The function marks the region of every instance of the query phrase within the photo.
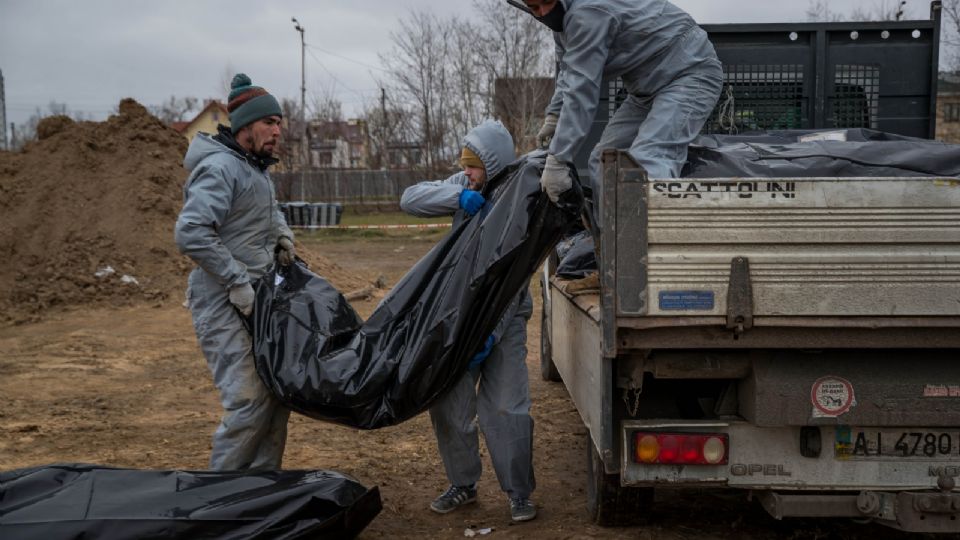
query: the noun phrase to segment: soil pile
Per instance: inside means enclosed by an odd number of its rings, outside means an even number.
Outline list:
[[[127,99],[120,102],[119,113],[102,122],[76,122],[65,116],[46,117],[37,128],[38,138],[18,153],[0,152],[0,290],[0,323],[35,321],[54,308],[95,304],[126,305],[142,302],[182,301],[187,274],[194,264],[179,254],[173,240],[173,227],[182,203],[182,187],[187,175],[181,164],[188,144],[184,137],[158,120],[134,100]],[[302,256],[321,272],[327,271],[336,285],[339,268],[330,262],[306,253]]]

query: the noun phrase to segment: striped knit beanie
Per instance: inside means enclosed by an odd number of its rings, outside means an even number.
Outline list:
[[[252,80],[246,75],[241,73],[235,75],[231,83],[231,91],[229,95],[227,107],[229,113],[232,133],[236,134],[242,127],[267,116],[282,116],[282,110],[276,98],[260,87],[252,85]]]

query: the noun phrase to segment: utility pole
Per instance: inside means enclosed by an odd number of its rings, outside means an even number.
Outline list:
[[[302,128],[301,141],[301,167],[300,198],[301,202],[305,200],[305,173],[309,155],[309,151],[307,139],[307,134],[308,130],[305,115],[305,40],[304,38],[305,28],[301,26],[295,17],[290,18],[295,25],[295,30],[300,33],[301,41],[301,102],[300,119]]]
[[[386,138],[387,136],[387,121],[388,123],[386,108],[386,94],[385,89],[381,87],[381,109],[382,113],[381,124],[381,149],[380,164],[382,169],[386,169],[388,164],[387,156],[388,154],[388,147]]]

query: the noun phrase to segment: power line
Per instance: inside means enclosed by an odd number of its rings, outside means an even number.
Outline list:
[[[337,57],[359,65],[380,71],[387,72],[387,70],[381,67],[375,66],[362,62],[347,57],[307,43],[307,47],[310,48],[315,49],[329,55]]]
[[[344,88],[355,94],[362,102],[365,98],[360,92],[351,88],[345,84],[332,73],[313,53],[312,51],[308,51],[310,55],[317,63],[335,82]]]

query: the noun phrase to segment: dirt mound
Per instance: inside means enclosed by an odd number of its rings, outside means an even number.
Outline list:
[[[75,123],[72,119],[64,115],[57,115],[43,118],[38,124],[37,129],[37,136],[39,140],[43,140],[72,127]]]
[[[120,102],[119,113],[102,122],[75,122],[65,117],[49,117],[38,125],[39,140],[28,144],[20,153],[0,152],[0,255],[6,264],[0,265],[0,323],[31,321],[58,307],[98,304],[128,305],[137,302],[182,301],[187,272],[194,266],[188,259],[180,255],[173,241],[173,227],[182,203],[182,187],[187,175],[181,164],[188,143],[184,137],[158,120],[134,100],[127,99]],[[340,269],[329,261],[304,252],[303,257],[315,267],[327,270],[333,279]]]

